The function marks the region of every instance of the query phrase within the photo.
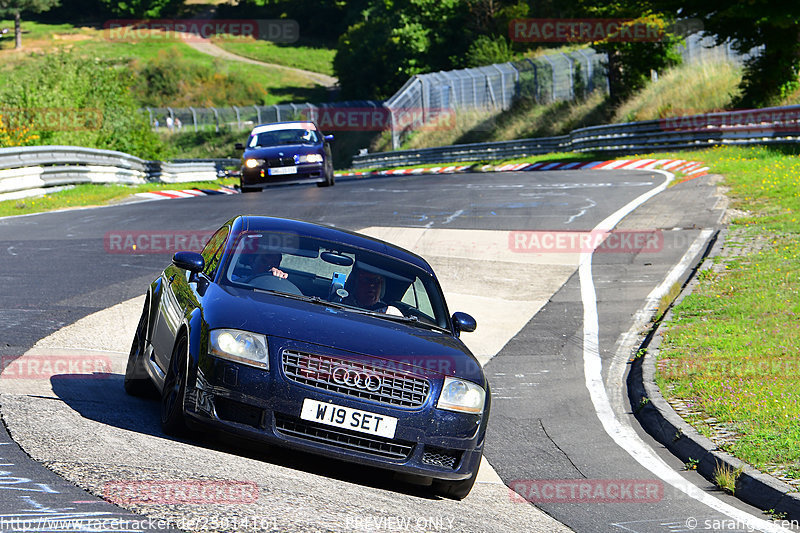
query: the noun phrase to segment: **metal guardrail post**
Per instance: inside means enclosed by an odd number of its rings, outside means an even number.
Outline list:
[[[492,67],[498,71],[500,75],[501,95],[501,109],[506,109],[505,85],[504,73],[503,72],[498,65],[494,64],[493,63]]]
[[[487,91],[489,95],[492,106],[494,110],[497,110],[497,102],[492,88],[491,83],[488,77],[485,78],[485,83]]]
[[[233,109],[236,115],[237,125],[237,129],[240,130],[242,129],[242,125],[239,110],[237,106],[232,106]]]
[[[197,132],[198,130],[197,115],[195,110],[193,107],[189,107],[190,112],[191,111],[193,122],[194,131]]]
[[[261,111],[259,106],[257,105],[252,106],[255,108],[257,117],[257,123],[260,124],[261,124]]]
[[[399,138],[399,132],[397,131],[394,110],[389,107],[389,114],[390,126],[392,145],[392,150],[399,150],[400,145]]]
[[[211,107],[213,108],[209,108],[213,111],[215,118],[215,131],[219,133],[219,126],[220,128],[219,121],[219,115],[217,110],[215,107]]]
[[[543,57],[548,63],[550,67],[551,71],[551,102],[554,102],[556,99],[556,72],[555,65],[549,56],[545,55],[541,57]]]
[[[569,99],[572,100],[575,98],[575,91],[574,68],[574,63],[572,59],[565,53],[560,54],[566,58],[568,64],[568,68],[569,90]]]
[[[586,73],[586,90],[587,94],[592,92],[594,89],[593,71],[592,62],[590,58],[585,53],[583,49],[578,49],[577,53],[581,55],[586,61],[587,68]]]

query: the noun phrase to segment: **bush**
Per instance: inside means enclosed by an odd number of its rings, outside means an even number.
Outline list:
[[[117,150],[150,159],[158,159],[163,152],[163,145],[151,130],[147,118],[140,110],[129,89],[132,82],[130,71],[111,62],[77,57],[69,53],[63,52],[44,56],[31,56],[23,67],[17,68],[13,80],[0,90],[0,106],[5,116],[5,130],[19,130],[26,127],[29,135],[37,135],[36,145],[72,145]]]
[[[471,44],[467,54],[467,67],[477,67],[510,61],[513,57],[513,53],[506,38],[502,36],[493,38],[487,35],[481,35]]]
[[[141,105],[157,107],[220,106],[264,104],[267,93],[264,87],[242,75],[236,75],[224,72],[224,65],[220,62],[213,65],[199,64],[184,57],[183,53],[174,46],[160,51],[156,57],[148,61],[136,61],[131,64],[134,94]]]

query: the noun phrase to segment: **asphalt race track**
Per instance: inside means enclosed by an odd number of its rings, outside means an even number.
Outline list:
[[[724,208],[708,175],[660,191],[667,177],[655,171],[555,171],[383,178],[341,181],[333,188],[298,186],[274,188],[261,193],[133,203],[109,207],[0,219],[0,355],[7,370],[0,378],[0,410],[5,426],[0,432],[0,531],[15,531],[10,519],[152,519],[126,530],[257,531],[618,531],[649,532],[778,530],[762,521],[761,513],[712,488],[641,431],[631,413],[624,378],[637,334],[636,317],[668,275],[683,281],[720,223]],[[244,213],[296,218],[368,233],[407,247],[429,260],[440,277],[451,311],[463,310],[477,317],[479,331],[462,337],[485,366],[494,394],[485,454],[488,463],[472,493],[461,502],[438,499],[419,487],[394,480],[391,475],[282,450],[241,448],[234,442],[198,436],[188,440],[167,439],[158,428],[158,401],[129,398],[122,391],[122,371],[146,286],[168,263],[172,250],[152,236],[211,231],[233,215]],[[254,497],[211,505],[128,500],[120,507],[100,499],[120,483],[180,482],[195,483],[237,483]],[[79,356],[104,361],[111,371],[74,375],[22,376],[8,372],[27,360]],[[593,253],[575,246],[576,231],[592,237],[614,226],[619,230]],[[138,251],[112,245],[111,235],[150,235]]]

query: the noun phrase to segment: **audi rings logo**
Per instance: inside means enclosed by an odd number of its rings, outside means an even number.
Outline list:
[[[337,365],[332,372],[332,380],[338,384],[360,389],[370,392],[376,392],[381,388],[382,382],[381,378],[377,375],[365,370],[356,369],[342,365]]]

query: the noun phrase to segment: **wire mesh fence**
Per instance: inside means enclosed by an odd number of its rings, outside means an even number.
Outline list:
[[[433,117],[438,117],[447,111],[468,109],[499,112],[508,109],[517,98],[531,98],[540,103],[548,103],[559,100],[570,100],[598,89],[607,90],[605,55],[589,49],[572,52],[547,55],[525,60],[474,68],[417,75],[413,77],[385,103],[392,116],[392,143],[395,149],[400,145],[402,137],[420,126],[420,120],[406,120],[409,114],[420,117],[423,124]]]
[[[376,131],[391,129],[393,149],[398,149],[406,135],[429,124],[447,127],[456,111],[473,110],[494,113],[509,109],[515,100],[523,98],[542,104],[585,97],[596,90],[608,92],[607,55],[590,48],[584,48],[569,52],[544,55],[511,62],[481,67],[414,75],[387,101],[355,101],[314,104],[308,103],[265,106],[238,106],[203,108],[145,108],[153,128],[160,131],[203,130],[248,130],[258,124],[291,120],[317,120],[323,131],[361,130]],[[678,49],[686,62],[690,62],[723,58],[741,63],[759,52],[757,48],[746,54],[737,53],[730,43],[716,46],[713,37],[693,32]]]
[[[220,129],[229,129],[235,131],[249,130],[259,124],[297,120],[319,120],[322,110],[341,109],[369,109],[382,108],[382,102],[372,101],[349,101],[317,104],[306,103],[298,104],[283,104],[268,106],[261,106],[195,107],[182,108],[166,107],[148,107],[144,109],[154,130],[159,131],[220,131]],[[335,123],[331,129],[336,129]]]

